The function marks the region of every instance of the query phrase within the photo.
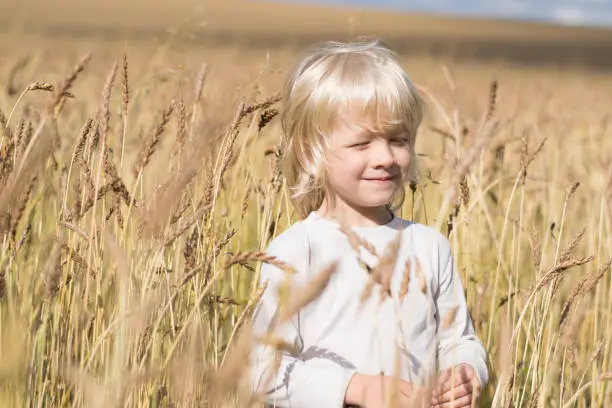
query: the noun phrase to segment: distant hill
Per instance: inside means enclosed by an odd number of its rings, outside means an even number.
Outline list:
[[[188,33],[187,40],[212,44],[258,47],[303,45],[321,39],[345,39],[359,35],[380,36],[401,52],[451,55],[458,58],[495,59],[508,59],[523,63],[547,63],[561,66],[571,64],[600,69],[612,69],[612,29],[583,28],[497,20],[445,18],[433,15],[397,13],[386,11],[362,11],[358,9],[316,6],[283,2],[264,2],[252,0],[95,0],[4,0],[0,5],[0,21],[2,29],[61,36],[107,36],[113,38],[156,38],[183,25]]]

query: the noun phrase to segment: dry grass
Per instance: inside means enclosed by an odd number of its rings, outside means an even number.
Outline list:
[[[249,318],[264,289],[256,285],[261,262],[273,263],[285,271],[289,281],[295,269],[262,252],[271,239],[294,219],[279,173],[278,150],[277,95],[285,66],[297,57],[293,50],[279,49],[266,53],[143,43],[132,46],[107,41],[58,43],[24,38],[21,46],[6,47],[1,73],[10,84],[0,98],[1,137],[0,368],[0,406],[247,406],[258,399],[246,392],[244,362],[250,348]],[[475,326],[490,356],[491,383],[482,392],[481,406],[612,406],[612,278],[609,261],[612,251],[610,106],[612,91],[609,76],[573,70],[559,71],[465,63],[406,57],[405,64],[428,98],[430,111],[417,143],[421,174],[401,212],[404,217],[439,227],[450,238]],[[364,299],[374,293],[393,297],[389,284],[398,241],[380,256]],[[334,272],[333,264],[283,307],[282,320],[318,296]],[[420,263],[404,264],[399,298],[404,299],[412,278],[423,293],[429,291]],[[294,349],[270,332],[263,340],[280,351]],[[354,248],[372,252],[371,245],[348,233]],[[457,310],[442,318],[449,325]],[[54,53],[43,50],[54,44]]]

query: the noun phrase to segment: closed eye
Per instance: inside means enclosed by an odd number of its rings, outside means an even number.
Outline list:
[[[390,142],[396,145],[406,145],[409,143],[409,139],[405,137],[392,137],[390,140]]]
[[[355,148],[362,149],[367,147],[370,143],[369,141],[366,141],[362,142],[354,143],[348,146],[351,148]]]

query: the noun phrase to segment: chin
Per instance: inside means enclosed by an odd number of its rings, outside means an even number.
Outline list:
[[[385,206],[390,204],[392,197],[386,197],[378,200],[374,200],[370,197],[369,200],[364,200],[361,202],[361,206],[365,208],[373,208]]]
[[[372,209],[378,207],[386,206],[390,204],[395,196],[396,190],[380,191],[382,190],[365,190],[359,191],[356,195],[353,190],[351,195],[347,188],[347,194],[343,196],[344,201],[358,207],[365,209]]]

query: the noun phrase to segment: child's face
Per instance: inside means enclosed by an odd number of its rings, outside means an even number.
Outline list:
[[[341,121],[332,136],[330,141],[326,164],[326,173],[330,187],[335,198],[355,208],[359,208],[364,210],[384,206],[390,203],[395,193],[407,178],[411,161],[411,154],[408,135],[405,130],[400,128],[383,133],[374,133],[362,127],[348,121]]]

